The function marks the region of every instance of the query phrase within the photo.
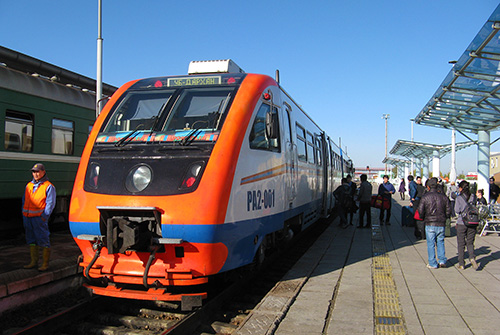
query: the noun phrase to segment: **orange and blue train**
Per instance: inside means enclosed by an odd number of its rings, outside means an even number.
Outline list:
[[[72,194],[69,217],[71,232],[83,255],[80,265],[87,280],[86,284],[95,294],[136,299],[174,301],[195,305],[207,297],[204,286],[212,276],[262,261],[267,251],[283,243],[321,218],[329,216],[335,206],[334,191],[343,176],[354,172],[352,162],[333,141],[294,101],[273,78],[265,75],[244,73],[232,60],[191,62],[189,75],[152,78],[132,81],[122,86],[111,98],[96,121],[82,155]]]

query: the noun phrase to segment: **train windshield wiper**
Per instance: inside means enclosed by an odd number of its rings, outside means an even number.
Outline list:
[[[155,119],[153,124],[151,127],[151,131],[149,135],[150,136],[152,135],[157,125],[161,115],[163,113],[171,98],[171,96],[170,95],[166,102],[160,107],[160,108],[158,112],[154,117]]]
[[[121,139],[117,142],[115,143],[115,147],[124,146],[130,142],[132,140],[133,136],[134,135],[138,133],[140,129],[138,128],[143,127],[143,124],[139,124],[136,128]]]
[[[190,145],[195,139],[196,137],[201,131],[202,126],[199,126],[191,130],[191,132],[186,135],[179,143],[184,146]]]

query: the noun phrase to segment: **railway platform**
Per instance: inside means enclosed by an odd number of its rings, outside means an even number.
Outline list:
[[[378,210],[372,209],[372,229],[356,229],[357,217],[354,218],[354,225],[342,230],[337,225],[338,219],[331,225],[301,259],[259,304],[234,334],[275,334],[280,335],[303,334],[439,334],[498,334],[500,327],[500,237],[497,233],[486,236],[476,235],[475,250],[479,267],[476,272],[468,263],[464,271],[457,268],[457,245],[455,229],[452,222],[452,236],[445,239],[447,268],[427,269],[427,248],[425,240],[416,240],[413,233],[414,228],[401,226],[401,208],[409,202],[393,199],[391,225],[378,226]]]
[[[81,276],[74,276],[82,271],[78,266],[77,260],[81,253],[73,239],[69,231],[51,232],[51,238],[52,251],[48,270],[43,272],[38,271],[37,268],[33,269],[24,269],[23,266],[29,263],[30,259],[29,249],[22,235],[17,238],[1,241],[0,246],[0,316],[3,311],[15,308],[45,296],[52,294],[70,286],[81,285]]]

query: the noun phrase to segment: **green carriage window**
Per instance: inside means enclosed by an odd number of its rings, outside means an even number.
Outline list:
[[[68,121],[59,119],[52,119],[52,153],[70,155],[74,154],[73,153],[74,124],[72,121]]]
[[[33,115],[26,113],[11,111],[6,111],[5,120],[5,135],[4,144],[5,150],[13,151],[32,152],[33,132]]]

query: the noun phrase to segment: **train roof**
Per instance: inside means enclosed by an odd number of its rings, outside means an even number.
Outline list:
[[[18,71],[28,75],[37,75],[43,78],[48,79],[63,85],[69,85],[90,91],[95,91],[96,87],[96,80],[46,62],[4,47],[0,46],[0,67]],[[103,95],[111,96],[117,89],[117,87],[103,83]]]
[[[0,66],[0,88],[4,88],[10,90],[48,99],[90,109],[95,109],[96,102],[95,99],[95,93],[87,92],[47,80],[38,77],[34,77],[2,66]]]

